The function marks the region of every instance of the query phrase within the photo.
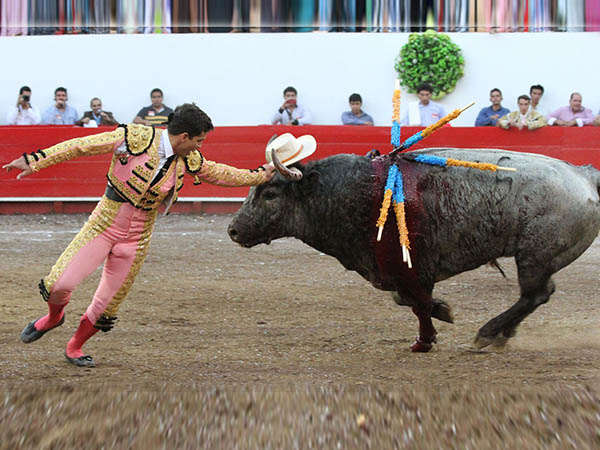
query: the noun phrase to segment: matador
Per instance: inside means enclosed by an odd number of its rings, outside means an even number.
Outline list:
[[[113,153],[106,191],[82,228],[61,255],[48,275],[39,282],[40,293],[48,305],[48,314],[29,323],[21,334],[21,340],[26,343],[34,342],[51,330],[63,324],[65,319],[64,309],[70,300],[72,291],[99,266],[104,263],[101,279],[90,304],[80,320],[78,328],[66,346],[65,357],[72,364],[82,367],[96,367],[93,358],[83,353],[82,345],[100,330],[109,331],[115,324],[119,307],[130,290],[146,256],[159,206],[164,203],[166,213],[177,199],[178,191],[182,188],[184,175],[188,173],[194,177],[194,185],[203,182],[224,186],[248,186],[260,184],[272,179],[274,167],[268,163],[254,170],[243,170],[205,159],[199,149],[213,125],[208,115],[194,104],[184,104],[174,109],[166,130],[135,124],[120,125],[113,131],[70,140],[23,156],[4,166],[8,171],[15,169],[22,170],[17,179],[53,165],[81,156]]]

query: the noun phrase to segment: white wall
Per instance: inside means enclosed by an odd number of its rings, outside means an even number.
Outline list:
[[[393,67],[395,58],[409,37],[404,33],[324,33],[238,34],[51,36],[0,37],[0,54],[4,63],[0,75],[0,124],[6,124],[6,113],[15,104],[19,87],[27,83],[32,89],[32,103],[41,111],[53,103],[53,90],[58,86],[68,87],[70,103],[81,113],[89,108],[89,99],[97,95],[120,122],[131,121],[141,106],[149,105],[149,90],[159,86],[165,93],[165,104],[172,106],[193,100],[210,115],[217,126],[266,124],[282,102],[282,89],[289,84],[299,90],[299,100],[312,110],[315,124],[340,124],[340,113],[348,108],[347,99],[353,91],[362,94],[365,110],[373,116],[377,125],[390,125],[392,110],[391,101],[396,74]],[[508,33],[504,34],[450,33],[451,38],[463,49],[466,62],[465,75],[459,82],[455,91],[441,101],[448,111],[476,100],[476,105],[453,122],[456,126],[472,126],[479,109],[489,104],[489,89],[498,86],[504,93],[504,106],[516,110],[516,96],[528,92],[530,84],[541,83],[546,89],[542,105],[549,110],[567,104],[571,91],[582,92],[584,106],[591,107],[596,115],[600,107],[600,94],[597,78],[600,71],[600,33]],[[415,95],[402,92],[402,116],[409,102],[416,99]]]

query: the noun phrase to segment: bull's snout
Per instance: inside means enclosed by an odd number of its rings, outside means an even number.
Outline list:
[[[233,224],[229,224],[227,231],[229,236],[234,242],[239,243],[238,240],[239,235]]]
[[[259,244],[264,243],[269,244],[271,241],[271,239],[260,236],[256,236],[250,232],[247,226],[243,222],[236,225],[236,221],[235,220],[228,225],[227,232],[232,241],[233,241],[244,247],[249,248]],[[249,229],[252,231],[252,228]]]

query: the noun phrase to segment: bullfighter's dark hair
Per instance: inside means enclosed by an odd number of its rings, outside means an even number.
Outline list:
[[[31,88],[30,87],[25,85],[20,88],[19,93],[20,95],[25,91],[31,92]]]
[[[362,104],[362,99],[360,95],[357,93],[352,93],[349,98],[349,102],[361,102]]]
[[[160,95],[164,97],[163,91],[159,88],[155,88],[151,90],[150,96],[151,96],[156,92],[160,93]]]
[[[186,103],[176,107],[172,116],[170,119],[167,127],[169,134],[176,135],[187,132],[191,138],[215,129],[209,116],[204,112],[194,103]]]
[[[290,86],[289,86],[284,89],[283,93],[284,97],[287,92],[292,92],[297,95],[297,91],[294,87]]]
[[[522,99],[528,101],[529,103],[531,99],[530,98],[528,95],[522,94],[524,95],[520,95],[517,100],[518,101]]]
[[[491,96],[493,92],[498,92],[502,97],[502,93],[500,89],[498,88],[494,88],[490,90],[490,96]]]
[[[433,93],[433,88],[431,84],[429,83],[422,83],[418,85],[417,89],[417,93],[421,92],[422,91],[427,91],[431,93]]]
[[[538,84],[534,85],[532,85],[529,92],[531,96],[532,91],[535,89],[541,90],[542,94],[544,93],[544,89],[542,85]]]

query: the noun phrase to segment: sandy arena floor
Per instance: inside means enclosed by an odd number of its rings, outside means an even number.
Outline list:
[[[454,306],[455,325],[437,322],[438,343],[429,354],[412,354],[408,348],[417,333],[417,320],[409,309],[395,306],[389,293],[376,290],[354,272],[348,272],[334,259],[290,238],[246,250],[230,241],[225,231],[231,216],[172,216],[159,218],[149,256],[120,312],[116,327],[109,333],[98,333],[84,348],[97,362],[97,368],[82,370],[67,364],[62,353],[99,280],[99,269],[80,286],[68,307],[65,324],[29,346],[19,342],[20,331],[31,320],[46,313],[46,305],[37,292],[37,285],[86,219],[85,215],[56,216],[0,216],[0,341],[3,351],[0,369],[0,448],[323,448],[558,448],[600,448],[600,238],[581,258],[555,276],[557,290],[550,301],[528,317],[505,349],[474,350],[470,345],[479,327],[517,301],[518,287],[513,260],[501,260],[509,279],[504,279],[495,269],[484,267],[437,284],[435,294]]]

